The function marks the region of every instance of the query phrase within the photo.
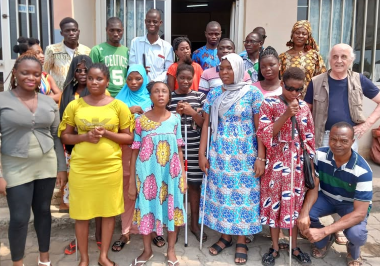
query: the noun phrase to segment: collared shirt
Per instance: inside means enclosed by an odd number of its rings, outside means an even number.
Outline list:
[[[219,72],[219,66],[211,68],[205,70],[202,74],[200,81],[199,88],[198,90],[203,93],[207,95],[213,88],[220,86],[223,84],[222,80],[220,79]],[[251,83],[251,80],[249,75],[246,70],[243,81]]]
[[[206,45],[194,51],[192,56],[192,60],[197,63],[201,66],[203,70],[218,66],[220,63],[220,61],[217,55],[217,48],[213,49],[209,49]]]
[[[146,66],[150,67],[150,71],[148,74],[150,81],[161,81],[166,82],[167,76],[167,71],[170,66],[174,63],[173,58],[173,49],[171,45],[167,42],[160,38],[152,44],[149,41],[145,35],[141,37],[137,37],[132,40],[131,45],[129,59],[129,64],[143,64],[143,54],[145,54]]]
[[[359,154],[352,150],[352,154],[348,162],[338,168],[334,159],[334,156],[329,147],[320,147],[317,151],[314,162],[316,175],[320,181],[320,189],[325,195],[339,201],[346,201],[350,202],[359,201],[368,202],[372,203],[372,171],[370,167],[363,157],[362,158]]]
[[[254,62],[252,62],[249,58],[247,53],[246,55],[242,56],[242,58],[244,62],[245,69],[248,73],[251,79],[252,83],[254,83],[258,81],[258,60],[257,60]]]
[[[60,43],[54,44],[47,47],[45,53],[44,71],[51,75],[60,89],[63,90],[64,83],[66,79],[67,73],[71,63],[72,58],[66,49],[63,41]],[[78,55],[89,55],[91,51],[89,47],[79,44],[74,51],[74,57]]]

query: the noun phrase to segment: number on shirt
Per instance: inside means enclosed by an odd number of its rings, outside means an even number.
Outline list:
[[[112,70],[112,73],[111,78],[114,85],[118,86],[122,86],[124,85],[123,74],[122,70]]]

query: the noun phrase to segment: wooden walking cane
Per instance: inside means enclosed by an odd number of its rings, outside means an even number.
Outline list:
[[[208,178],[208,174],[205,174],[204,172],[203,179],[204,188],[203,199],[203,206],[201,215],[202,215],[201,219],[200,246],[200,250],[202,249],[203,241],[204,221],[205,203],[207,186]],[[209,159],[209,155],[211,132],[211,105],[209,108],[209,118],[207,132],[207,138],[206,157],[208,161]],[[207,172],[208,173],[209,169]]]

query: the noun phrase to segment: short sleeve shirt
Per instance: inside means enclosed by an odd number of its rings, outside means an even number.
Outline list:
[[[218,66],[220,63],[220,61],[217,55],[217,49],[210,49],[205,46],[202,47],[193,52],[192,59],[195,62],[199,64],[202,68],[204,70],[214,67]]]

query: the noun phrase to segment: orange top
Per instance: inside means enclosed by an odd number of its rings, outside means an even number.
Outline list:
[[[198,89],[200,81],[201,76],[203,72],[203,70],[199,64],[195,62],[193,62],[192,65],[194,69],[194,74],[192,86],[189,88],[195,91],[198,91]],[[173,76],[175,80],[175,85],[174,89],[176,90],[179,86],[177,81],[176,78],[176,74],[178,66],[178,63],[173,63],[169,68],[167,72],[167,74]]]

